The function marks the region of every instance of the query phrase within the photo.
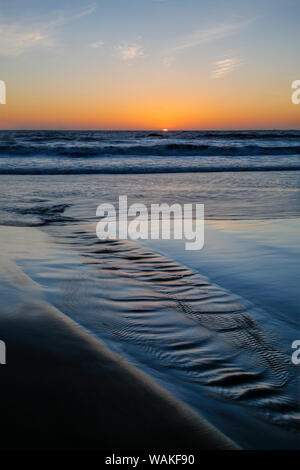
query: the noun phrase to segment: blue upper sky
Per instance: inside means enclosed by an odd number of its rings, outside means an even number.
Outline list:
[[[93,124],[106,127],[135,127],[140,122],[149,127],[212,127],[238,126],[239,119],[242,126],[275,127],[295,127],[299,121],[299,110],[290,105],[290,82],[300,78],[299,52],[300,34],[300,2],[295,0],[214,0],[210,1],[188,0],[1,0],[0,11],[0,79],[4,79],[11,91],[12,98],[3,118],[7,125],[34,125],[51,123],[59,113],[61,120],[57,125],[76,126]],[[26,124],[24,95],[28,97],[32,109]],[[93,102],[101,109],[101,116],[89,107]],[[80,111],[82,115],[76,122],[69,116]],[[74,108],[73,100],[78,102],[78,107]],[[62,111],[62,100],[66,105]]]

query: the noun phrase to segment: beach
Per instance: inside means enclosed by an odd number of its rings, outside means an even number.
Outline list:
[[[107,451],[134,449],[298,449],[298,370],[291,360],[291,344],[297,337],[299,313],[298,273],[299,243],[299,169],[293,169],[298,156],[285,156],[276,170],[260,155],[239,162],[224,170],[216,156],[209,171],[202,171],[206,160],[193,155],[193,170],[190,163],[181,171],[173,155],[174,143],[169,144],[170,158],[176,171],[140,174],[136,169],[138,156],[113,156],[108,172],[103,156],[94,157],[93,168],[80,156],[74,157],[74,140],[101,139],[97,133],[68,135],[73,147],[58,142],[66,135],[32,134],[29,155],[19,162],[17,157],[2,156],[0,168],[1,197],[0,224],[1,263],[0,336],[7,346],[7,363],[0,366],[3,395],[1,411],[6,431],[1,440],[2,447],[12,449],[89,449]],[[126,195],[131,203],[202,203],[205,208],[205,238],[203,250],[185,251],[184,240],[98,240],[96,208],[102,203],[117,204],[119,195]],[[158,137],[115,134],[114,140],[130,140],[122,148],[133,146],[131,140],[144,139],[144,153],[156,153]],[[295,147],[297,138],[281,135],[262,138],[264,147],[270,139],[274,148]],[[245,142],[246,136],[216,136],[212,139],[230,139],[228,147]],[[73,153],[70,157],[50,156],[54,145]],[[194,147],[188,148],[181,145],[177,152],[200,152]],[[113,170],[114,159],[120,161],[121,171]],[[47,156],[39,154],[48,141]],[[44,166],[45,174],[38,174],[37,165]],[[160,162],[169,165],[163,155]],[[121,166],[132,170],[125,174]],[[83,152],[79,142],[76,151]],[[72,171],[76,161],[77,175]]]
[[[234,460],[254,456],[257,466],[266,450],[267,458],[300,450],[300,329],[300,112],[299,29],[300,1],[287,1],[112,0],[0,0],[0,452],[51,451],[57,460],[63,450],[75,456],[93,454],[97,464],[142,468],[149,465],[183,465],[204,467],[218,457],[231,466]]]
[[[37,284],[33,281],[14,263],[13,252],[6,251],[6,256],[1,258],[1,335],[7,345],[7,366],[1,370],[1,411],[2,421],[5,425],[5,433],[1,433],[1,449],[36,450],[109,450],[174,449],[210,448],[235,449],[235,445],[190,409],[182,404],[119,356],[112,353],[92,335],[47,302]],[[8,238],[13,249],[22,238],[25,247],[23,256],[34,257],[37,249],[45,255],[52,249],[51,257],[55,248],[48,249],[48,238],[32,229],[2,229],[0,231],[1,242]],[[13,301],[4,304],[5,295],[10,297]]]

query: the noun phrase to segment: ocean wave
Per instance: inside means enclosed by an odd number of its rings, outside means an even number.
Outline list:
[[[129,131],[123,130],[112,130],[108,131],[100,130],[24,130],[0,130],[0,138],[12,137],[33,140],[54,140],[58,139],[72,140],[77,139],[77,140],[90,138],[91,139],[107,138],[110,139],[119,136],[139,138],[162,136],[168,138],[168,137],[193,138],[204,138],[202,137],[245,139],[253,138],[255,139],[300,138],[300,130],[291,129],[289,130],[169,130],[167,133],[160,130],[146,130],[148,131],[136,130]]]
[[[130,174],[203,172],[252,171],[289,171],[300,170],[300,131],[173,131],[169,132],[151,131],[1,131],[0,136],[0,174],[22,174],[26,175],[43,174]]]
[[[300,155],[300,145],[286,145],[274,146],[257,144],[245,145],[225,145],[189,143],[182,142],[178,143],[175,142],[169,143],[154,145],[103,145],[99,146],[91,145],[86,145],[66,144],[53,146],[48,143],[37,145],[22,144],[6,145],[0,145],[0,157],[27,157],[33,156],[82,158],[118,156],[118,157],[127,156],[171,156],[175,157],[194,156],[227,156],[232,157],[237,156],[292,155]]]
[[[296,171],[300,171],[300,163],[296,165],[257,165],[235,166],[230,165],[226,166],[179,166],[141,167],[127,166],[122,168],[118,167],[81,167],[68,167],[64,166],[60,167],[53,167],[49,168],[45,167],[38,168],[34,167],[4,167],[0,168],[0,175],[68,175],[91,174],[145,174],[179,173],[203,173],[226,172],[249,172]]]

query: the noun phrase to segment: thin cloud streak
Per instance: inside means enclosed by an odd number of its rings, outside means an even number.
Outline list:
[[[89,16],[91,14],[95,11],[97,6],[96,3],[92,3],[92,4],[83,9],[76,14],[74,16],[75,19],[80,18],[85,16]]]
[[[96,4],[94,3],[84,9],[68,15],[63,11],[57,11],[53,20],[53,18],[47,22],[41,21],[29,24],[25,22],[11,23],[0,22],[0,35],[1,39],[0,44],[0,55],[5,56],[18,56],[26,52],[30,51],[38,46],[51,47],[55,45],[54,35],[58,27],[89,15],[94,12],[96,8]]]
[[[230,73],[234,70],[240,65],[241,61],[237,58],[227,58],[215,62],[214,65],[214,69],[212,73],[212,78],[217,79],[219,79],[226,75]]]
[[[253,20],[247,20],[239,23],[221,24],[211,28],[202,30],[198,30],[178,40],[177,44],[172,48],[173,52],[179,52],[218,40],[219,40],[232,35],[238,32],[251,22]]]
[[[247,26],[256,20],[254,18],[242,21],[224,24],[220,24],[210,28],[197,30],[190,34],[178,38],[174,45],[165,51],[165,56],[163,59],[163,64],[167,67],[171,66],[175,61],[178,54],[182,53],[189,49],[199,47],[209,43],[229,37],[243,30]]]

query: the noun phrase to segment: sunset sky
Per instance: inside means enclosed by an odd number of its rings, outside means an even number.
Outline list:
[[[0,79],[7,83],[7,105],[0,105],[0,128],[26,129],[161,129],[300,128],[300,106],[291,103],[291,82],[300,78],[299,46],[300,42],[300,0],[214,0],[210,1],[188,0],[0,0]]]

